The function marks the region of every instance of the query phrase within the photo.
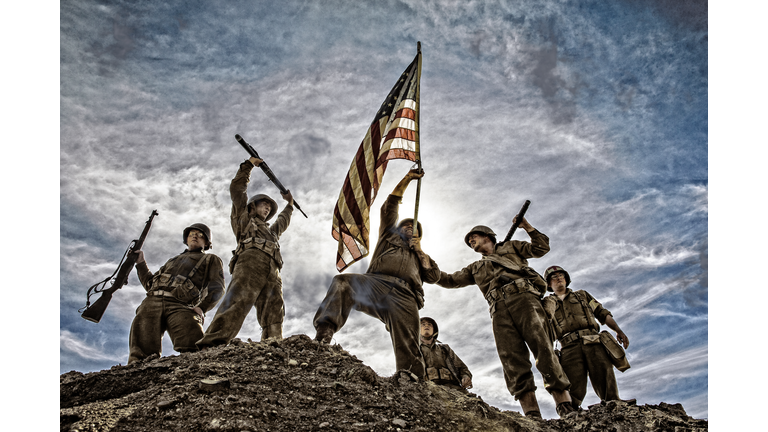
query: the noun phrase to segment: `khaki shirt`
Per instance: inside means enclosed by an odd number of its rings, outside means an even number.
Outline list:
[[[293,205],[287,205],[277,216],[277,220],[271,225],[257,217],[251,218],[248,212],[247,205],[248,199],[247,192],[251,171],[255,166],[247,159],[240,166],[236,175],[231,182],[230,193],[232,201],[231,218],[231,224],[238,243],[250,238],[261,238],[274,243],[277,247],[273,254],[268,254],[274,257],[280,268],[283,264],[278,241],[281,234],[288,228],[293,210]],[[270,252],[274,248],[269,248]]]
[[[590,319],[587,312],[574,291],[566,287],[566,294],[562,300],[555,294],[553,293],[543,299],[543,306],[553,323],[555,331],[555,335],[558,340],[570,332],[591,328],[595,330],[599,331],[600,325]],[[608,315],[612,316],[611,312],[603,307],[595,298],[583,289],[578,292],[582,295],[595,318],[604,326]]]
[[[535,229],[534,231],[530,232],[531,242],[514,240],[495,245],[493,253],[469,265],[463,269],[452,274],[441,272],[437,285],[446,288],[458,288],[476,284],[484,296],[491,290],[505,285],[503,276],[512,280],[523,278],[528,279],[535,283],[542,283],[541,276],[528,266],[527,258],[538,258],[545,255],[550,249],[548,237]],[[499,263],[495,259],[506,262],[505,266]]]
[[[423,298],[424,294],[422,283],[435,283],[440,277],[440,271],[436,263],[430,258],[431,269],[427,270],[422,268],[418,255],[410,247],[407,241],[402,238],[397,227],[399,214],[398,208],[402,198],[394,195],[389,195],[381,209],[381,222],[379,230],[379,238],[370,263],[367,273],[381,274],[396,277],[404,280],[419,297]]]
[[[224,291],[225,284],[222,260],[216,255],[204,253],[201,248],[193,251],[188,250],[170,259],[153,275],[149,270],[146,262],[136,264],[137,274],[144,288],[148,292],[153,290],[152,282],[156,276],[165,273],[187,277],[202,258],[211,255],[207,265],[203,265],[192,277],[191,282],[201,290],[208,288],[207,294],[198,306],[205,312],[211,310],[218,302]]]

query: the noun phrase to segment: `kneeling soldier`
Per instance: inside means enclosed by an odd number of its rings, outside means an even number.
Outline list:
[[[459,389],[463,390],[472,388],[472,375],[468,368],[464,363],[447,344],[440,343],[437,339],[438,335],[438,327],[436,322],[432,318],[426,317],[420,318],[421,330],[421,343],[420,347],[424,358],[426,369],[426,374],[425,379],[433,382],[437,384]]]
[[[556,337],[561,346],[561,365],[571,384],[571,395],[574,407],[579,408],[586,394],[587,380],[588,376],[596,395],[603,401],[620,400],[617,383],[609,355],[600,340],[600,326],[597,321],[607,326],[616,332],[616,338],[626,349],[629,344],[629,339],[618,326],[610,311],[605,308],[585,290],[572,291],[568,286],[571,282],[569,274],[560,266],[550,266],[545,273],[549,291],[555,291],[543,300],[544,308],[551,317]]]
[[[203,252],[211,248],[211,233],[209,228],[201,223],[195,223],[184,230],[183,237],[187,250],[169,260],[153,275],[149,270],[141,250],[137,251],[136,270],[141,283],[147,292],[147,296],[138,308],[130,330],[129,346],[130,350],[128,364],[133,363],[154,354],[160,355],[162,350],[162,336],[167,330],[176,351],[181,352],[197,351],[195,342],[203,336],[202,326],[206,312],[214,307],[223,293],[225,283],[224,278],[222,261],[218,256]]]

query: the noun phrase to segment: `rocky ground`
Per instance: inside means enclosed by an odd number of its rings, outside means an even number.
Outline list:
[[[647,431],[708,431],[708,421],[690,418],[680,404],[636,405],[632,403],[614,402],[592,405],[589,409],[565,419],[534,421],[516,412],[502,411],[487,404],[478,396],[419,381],[408,372],[400,371],[390,377],[382,377],[338,345],[321,345],[304,335],[295,335],[283,340],[264,343],[235,341],[229,345],[192,353],[147,359],[139,363],[86,374],[74,371],[60,375],[60,430],[65,431],[453,431],[606,431],[624,432]]]

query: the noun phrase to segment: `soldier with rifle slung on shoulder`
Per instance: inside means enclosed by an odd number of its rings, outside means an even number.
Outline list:
[[[232,279],[222,302],[204,336],[197,342],[197,346],[202,349],[227,343],[238,334],[244,321],[252,307],[256,308],[257,318],[262,330],[260,339],[277,338],[282,339],[282,328],[285,312],[280,272],[283,262],[278,241],[283,232],[288,228],[293,210],[293,197],[288,189],[280,195],[288,203],[272,226],[267,222],[277,213],[278,207],[276,201],[264,194],[258,194],[248,199],[247,189],[252,169],[261,165],[264,160],[252,156],[241,164],[229,187],[232,201],[231,223],[238,245],[229,264]]]
[[[203,223],[195,223],[183,230],[183,241],[187,246],[187,250],[169,260],[153,275],[149,270],[142,250],[136,250],[136,270],[140,281],[147,292],[147,296],[138,308],[130,330],[129,345],[130,350],[128,364],[141,360],[153,354],[161,355],[163,333],[168,332],[175,350],[179,352],[197,351],[195,342],[203,336],[203,325],[205,313],[214,307],[222,295],[225,284],[222,261],[218,256],[204,252],[211,248],[211,230]]]
[[[512,233],[518,224],[530,235],[531,242],[513,240],[496,244],[496,235],[489,227],[480,225],[471,229],[464,238],[466,244],[481,255],[481,259],[452,274],[442,272],[437,285],[446,288],[457,288],[477,284],[488,303],[497,350],[501,361],[508,390],[520,403],[525,416],[541,418],[541,414],[535,394],[536,387],[529,359],[529,347],[536,360],[536,365],[543,378],[546,390],[553,396],[558,414],[562,418],[574,410],[569,392],[570,384],[557,359],[547,330],[548,322],[546,313],[541,304],[541,297],[546,289],[546,283],[536,271],[529,267],[527,259],[541,257],[549,251],[549,238],[534,228],[521,214],[515,217]]]

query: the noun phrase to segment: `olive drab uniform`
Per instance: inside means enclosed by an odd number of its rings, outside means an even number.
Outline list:
[[[556,357],[547,331],[548,323],[547,316],[541,304],[541,295],[546,289],[546,283],[538,273],[528,266],[527,258],[539,258],[549,252],[549,238],[535,229],[530,232],[531,242],[514,240],[495,244],[493,253],[485,256],[461,270],[452,274],[442,273],[437,285],[446,288],[457,288],[477,284],[488,303],[492,321],[492,326],[498,354],[501,361],[508,390],[517,399],[525,393],[536,389],[529,359],[529,347],[536,360],[536,368],[541,373],[547,392],[569,390],[570,384]]]
[[[543,300],[544,308],[552,319],[555,336],[561,346],[561,364],[571,383],[571,395],[574,406],[580,406],[586,394],[588,377],[595,392],[602,401],[619,400],[618,387],[611,360],[599,338],[600,324],[605,324],[607,317],[613,315],[606,309],[585,290],[574,291],[566,287],[566,294],[562,300],[553,292]]]
[[[256,310],[258,322],[262,330],[261,340],[273,337],[282,338],[282,328],[285,312],[280,272],[283,262],[278,241],[281,235],[289,226],[293,208],[290,204],[286,206],[272,225],[258,217],[250,217],[248,208],[247,188],[254,165],[247,159],[240,166],[230,185],[230,193],[232,201],[231,224],[238,243],[230,265],[232,279],[224,297],[214,317],[203,338],[196,343],[201,348],[229,343],[239,332],[245,319],[253,306]],[[276,202],[270,216],[276,212]],[[266,197],[272,204],[271,198]]]
[[[211,310],[222,296],[225,285],[222,260],[217,255],[204,253],[201,248],[193,251],[188,250],[169,260],[153,275],[149,270],[146,262],[136,264],[137,273],[142,285],[147,292],[147,296],[136,310],[136,316],[132,323],[129,339],[129,364],[155,354],[161,355],[163,334],[167,331],[177,352],[197,351],[195,342],[203,336],[202,320],[192,308],[197,306],[204,312]]]
[[[448,386],[462,389],[461,382],[464,377],[472,378],[472,374],[466,365],[447,344],[440,343],[435,337],[431,343],[426,343],[422,340],[420,347],[424,358],[426,369],[425,379],[434,382],[435,384]]]
[[[424,305],[423,282],[436,283],[440,274],[436,263],[430,258],[431,268],[427,270],[422,267],[418,255],[410,247],[408,241],[402,238],[398,229],[398,209],[402,197],[390,194],[382,206],[378,241],[366,274],[343,274],[335,276],[313,320],[315,330],[321,323],[331,325],[334,331],[339,331],[345,324],[353,307],[358,310],[383,322],[389,332],[395,355],[397,370],[406,369],[423,379],[425,373],[422,355],[419,349],[420,340],[419,329],[419,311]]]

